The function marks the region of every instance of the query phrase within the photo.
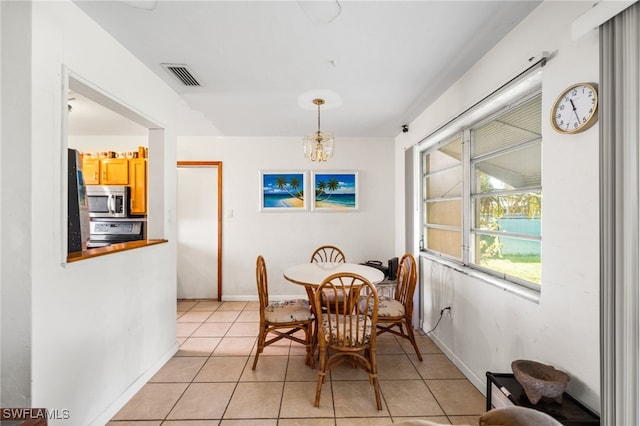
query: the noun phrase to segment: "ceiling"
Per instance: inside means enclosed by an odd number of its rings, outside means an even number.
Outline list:
[[[208,124],[204,133],[228,136],[300,136],[314,132],[317,127],[317,110],[311,99],[321,97],[327,101],[321,110],[321,130],[333,133],[337,137],[393,137],[400,133],[402,125],[415,118],[541,2],[537,1],[365,1],[344,0],[301,1],[173,1],[165,0],[117,1],[74,0],[78,6],[177,92],[188,106]],[[201,86],[185,86],[163,67],[165,63],[186,65]],[[184,135],[200,133],[196,126],[183,125],[178,131]],[[83,132],[101,132],[98,124],[85,121]]]

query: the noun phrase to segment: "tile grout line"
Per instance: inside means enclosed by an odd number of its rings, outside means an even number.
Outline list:
[[[284,395],[288,368],[290,360],[291,349],[291,345],[289,345],[289,349],[287,355],[287,359],[282,386],[281,394],[280,398],[280,402],[278,410],[277,420],[276,423],[279,423],[280,417],[281,419],[283,400],[284,402]]]
[[[211,420],[218,420],[219,426],[225,419],[224,417],[228,410],[233,397],[236,392],[241,381],[242,376],[245,370],[249,364],[251,359],[251,354],[254,348],[258,341],[256,341],[249,352],[242,370],[239,374],[238,378],[234,383],[233,391],[231,393],[225,405],[225,407],[220,416],[220,419],[209,419]],[[193,381],[201,371],[204,366],[210,359],[214,357],[215,350],[222,342],[231,327],[229,327],[229,330],[226,331],[224,336],[221,336],[220,341],[215,347],[212,351],[207,358],[207,360],[195,375],[191,382],[187,387],[188,388],[190,384],[194,383]],[[225,302],[221,302],[221,304],[214,309],[211,314],[206,319],[210,318],[213,313],[218,311],[219,307]],[[202,321],[201,325],[207,322],[206,321]],[[182,394],[176,403],[182,398]],[[196,303],[191,309],[198,305]],[[239,312],[244,312],[244,309]],[[216,383],[215,381],[210,383]],[[199,327],[195,329],[197,330],[199,328]],[[181,420],[180,418],[176,420]],[[235,321],[231,324],[235,323]],[[175,408],[175,406],[171,409]],[[186,388],[185,391],[186,393]]]
[[[428,380],[436,382],[440,380],[449,380],[458,379],[463,382],[466,379],[457,377],[451,378],[438,378],[430,379],[423,377],[417,367],[417,363],[411,357],[411,353],[415,353],[412,347],[404,347],[394,335],[393,337],[395,342],[401,351],[397,354],[393,353],[379,355],[404,355],[409,361],[414,371],[426,386],[437,405],[447,420],[452,423],[451,417],[462,416],[476,416],[479,414],[447,414],[440,402],[433,393],[427,382]],[[190,385],[195,383],[195,379],[209,360],[216,357],[215,350],[222,342],[225,337],[234,337],[229,335],[230,331],[238,321],[243,322],[250,323],[255,321],[241,320],[242,315],[254,309],[246,309],[252,306],[245,302],[238,315],[231,323],[231,325],[220,339],[220,340],[208,355],[206,360],[196,373],[188,384],[187,389]],[[229,398],[220,419],[218,423],[222,424],[225,415],[235,394],[245,372],[251,362],[251,356],[256,348],[257,340],[255,340],[249,353],[246,357],[244,366],[234,385],[234,389]],[[287,374],[292,361],[291,360],[293,345],[289,344],[286,356],[285,376],[283,380],[277,417],[274,419],[278,425],[283,420],[288,420],[281,418],[284,400],[284,396],[287,380]],[[185,339],[193,338],[193,334],[217,311],[224,302],[219,303],[204,320],[200,321],[200,325]],[[335,398],[332,378],[329,378],[331,385],[333,413],[333,425],[337,424],[338,418],[336,414],[335,402]],[[399,419],[403,417],[394,416],[390,413],[386,398],[382,395],[388,414],[390,420]],[[194,312],[199,302],[177,316],[176,320],[182,317],[188,312]],[[178,402],[184,396],[184,392],[178,399]],[[225,419],[228,420],[248,420],[246,419]],[[169,412],[170,413],[175,407],[175,403]],[[353,418],[364,418],[366,417],[357,416]],[[440,352],[434,352],[433,354],[441,354]],[[168,413],[164,420],[167,421]],[[408,381],[414,379],[403,379]],[[270,380],[266,380],[263,382],[270,382]],[[430,351],[425,354],[432,354]],[[426,333],[424,336],[429,337]]]
[[[166,418],[169,416],[189,388],[190,384],[193,383],[193,378],[194,380],[198,373],[196,373],[192,379],[187,385],[168,411],[166,415],[161,420],[161,424],[169,420]],[[197,305],[197,303],[190,308],[181,315],[178,318],[182,317]],[[174,354],[171,359],[173,359],[176,355]],[[178,353],[180,350],[180,345],[178,348]],[[187,339],[191,336],[190,334],[190,336],[185,339]]]
[[[229,397],[225,409],[221,415],[220,424],[225,420],[244,420],[242,419],[225,419],[225,415],[228,410],[232,400],[241,382],[243,376],[246,370],[251,364],[252,355],[255,348],[256,352],[258,341],[256,338],[249,353],[246,358],[246,361],[243,368],[238,377],[238,379],[235,383],[233,391]],[[245,310],[248,304],[245,304],[240,313],[234,320],[232,323],[233,325]],[[220,345],[222,342],[222,338],[219,343]],[[223,338],[226,337],[226,332],[225,335]],[[211,355],[213,357],[213,351]],[[228,332],[232,327],[229,328]]]

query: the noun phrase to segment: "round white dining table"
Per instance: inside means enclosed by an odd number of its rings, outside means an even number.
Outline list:
[[[296,284],[315,287],[319,286],[327,277],[336,273],[345,272],[354,273],[362,276],[374,284],[381,282],[384,278],[384,274],[378,269],[364,265],[352,263],[336,262],[334,263],[307,263],[290,266],[284,270],[284,277],[289,281]]]
[[[380,270],[367,266],[359,264],[338,262],[331,263],[328,262],[324,263],[307,263],[290,266],[284,270],[283,275],[289,281],[296,284],[303,285],[307,293],[310,303],[314,298],[314,290],[328,277],[337,273],[344,272],[355,273],[369,280],[372,284],[376,284],[384,280],[384,275]],[[317,342],[315,340],[317,337],[314,332],[313,341],[312,353],[315,353]],[[307,362],[311,367],[315,366],[312,358]]]

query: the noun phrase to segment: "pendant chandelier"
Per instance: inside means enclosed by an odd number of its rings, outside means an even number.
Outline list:
[[[312,161],[325,161],[333,155],[334,141],[333,135],[321,132],[320,125],[320,106],[326,102],[323,99],[317,98],[312,101],[317,106],[318,112],[318,129],[314,134],[305,136],[303,142],[304,155]]]

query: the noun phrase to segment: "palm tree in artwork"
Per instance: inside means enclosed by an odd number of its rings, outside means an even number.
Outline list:
[[[317,186],[316,199],[318,201],[323,201],[329,199],[334,191],[335,191],[341,186],[338,180],[334,178],[330,178],[326,183],[322,180],[318,182]],[[322,198],[322,195],[326,195],[326,197]]]
[[[294,176],[292,176],[289,181],[289,185],[295,192],[295,194],[294,194],[296,198],[302,199],[302,191],[298,190],[300,186],[300,182],[298,178]]]
[[[293,197],[300,199],[303,199],[303,192],[297,189],[300,187],[300,182],[298,178],[294,176],[287,182],[286,176],[278,176],[275,180],[275,184],[279,189],[283,189]],[[290,191],[293,190],[294,192]]]
[[[320,195],[324,194],[327,187],[326,182],[322,180],[321,180],[317,182],[316,198],[317,200]]]

